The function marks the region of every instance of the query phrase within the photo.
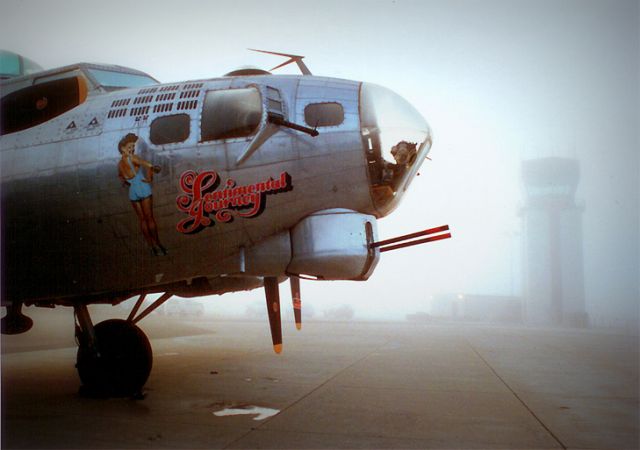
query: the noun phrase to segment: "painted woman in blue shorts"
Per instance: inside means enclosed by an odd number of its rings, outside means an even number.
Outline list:
[[[154,173],[160,172],[161,168],[135,155],[135,145],[138,138],[135,134],[129,133],[118,143],[118,149],[122,156],[118,164],[119,176],[129,187],[129,198],[139,220],[140,226],[145,239],[152,249],[154,255],[166,255],[167,251],[159,240],[157,227],[153,213],[153,200],[151,186]]]

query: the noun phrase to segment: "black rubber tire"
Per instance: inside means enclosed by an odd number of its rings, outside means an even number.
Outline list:
[[[134,324],[120,319],[111,319],[100,323],[95,326],[96,343],[98,354],[83,345],[79,347],[77,355],[77,369],[83,385],[81,391],[89,395],[100,396],[134,396],[139,395],[151,372],[153,358],[151,346],[147,337],[141,329]]]

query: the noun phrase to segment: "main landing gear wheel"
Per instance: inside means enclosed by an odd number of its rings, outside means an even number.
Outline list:
[[[90,396],[141,396],[142,388],[149,377],[152,366],[152,351],[148,338],[141,329],[129,321],[117,319],[102,321],[94,327],[95,333],[95,339],[93,347],[81,342],[77,354],[77,369],[82,382],[81,393]]]

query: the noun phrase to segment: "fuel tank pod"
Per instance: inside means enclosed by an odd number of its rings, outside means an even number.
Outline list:
[[[379,259],[379,249],[369,247],[377,238],[376,217],[345,209],[331,209],[317,212],[303,219],[290,231],[292,257],[286,271],[290,274],[326,280],[367,280],[372,273]]]

